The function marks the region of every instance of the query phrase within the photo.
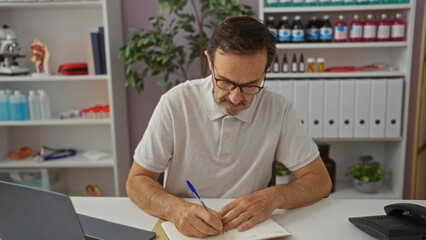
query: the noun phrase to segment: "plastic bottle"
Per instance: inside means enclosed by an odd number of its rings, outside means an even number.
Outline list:
[[[395,19],[392,21],[391,32],[391,41],[405,41],[406,39],[405,35],[406,23],[403,19],[402,21],[402,14],[398,13],[395,15]]]
[[[304,73],[305,71],[305,63],[303,54],[301,54],[299,64],[299,71],[300,73]]]
[[[48,96],[44,90],[38,90],[39,100],[40,101],[41,117],[42,120],[47,120],[51,119],[51,112],[50,101]]]
[[[290,7],[291,5],[291,0],[279,0],[279,6],[282,7]]]
[[[295,7],[299,7],[304,6],[304,0],[292,0],[292,6]]]
[[[334,6],[339,6],[344,5],[344,0],[331,0],[331,5]]]
[[[310,73],[314,73],[315,71],[315,59],[313,58],[308,58],[307,61],[307,72]]]
[[[361,42],[362,40],[362,35],[363,25],[361,21],[360,22],[359,17],[358,15],[354,15],[354,20],[350,23],[349,34],[349,41],[354,42]]]
[[[295,15],[294,20],[292,27],[292,42],[297,43],[304,42],[304,27],[301,21],[301,17],[300,16],[296,16]]]
[[[363,26],[363,41],[376,41],[376,31],[377,25],[373,18],[373,16],[372,14],[368,14],[367,16],[367,20],[365,22]]]
[[[277,7],[278,5],[278,0],[266,0],[265,3],[265,7]]]
[[[297,61],[296,54],[293,54],[293,57],[291,67],[291,72],[293,73],[297,73],[298,71],[298,65]]]
[[[330,4],[330,0],[318,0],[318,6],[329,6]]]
[[[278,42],[281,43],[287,43],[291,42],[291,34],[292,34],[290,25],[288,21],[288,17],[283,15],[279,23],[278,32]]]
[[[320,72],[324,72],[325,70],[325,59],[323,58],[317,58],[317,71]]]
[[[275,55],[274,62],[273,60],[272,67],[272,72],[277,73],[280,71],[278,55]]]
[[[336,164],[334,160],[329,157],[329,153],[330,145],[328,144],[319,144],[318,146],[320,154],[320,155],[329,174],[332,182],[332,187],[331,192],[333,192],[335,191],[336,179]]]
[[[305,0],[305,6],[317,6],[317,0]]]
[[[39,97],[37,96],[35,91],[30,89],[28,97],[29,115],[31,120],[41,120],[41,116],[40,103]]]
[[[11,119],[9,119],[8,106],[8,98],[5,90],[0,90],[0,121],[7,121]]]
[[[316,17],[317,16],[312,16],[307,25],[305,31],[306,32],[305,36],[306,42],[318,42],[320,33],[319,32],[319,23]]]
[[[344,0],[344,5],[355,5],[355,0]]]
[[[344,16],[343,15],[339,15],[338,19],[339,19],[336,23],[334,29],[334,41],[337,42],[346,42],[348,38],[348,28],[347,24],[344,20]]]
[[[289,72],[289,68],[287,60],[287,58],[286,54],[283,55],[282,66],[281,70],[283,73],[287,73]]]
[[[28,106],[25,95],[20,92],[19,90],[15,90],[13,95],[10,97],[11,113],[11,120],[14,121],[23,121],[28,120]]]
[[[381,19],[378,23],[377,28],[377,41],[389,41],[390,39],[390,34],[391,24],[389,20],[387,19],[387,15],[385,14],[381,14]]]
[[[274,16],[269,16],[267,19],[266,24],[268,27],[268,28],[274,36],[278,39],[277,32],[277,28],[275,24],[275,21]]]
[[[329,20],[329,16],[328,15],[324,15],[326,16],[323,16],[322,23],[320,29],[320,41],[323,42],[331,42],[333,37],[333,28]]]
[[[10,89],[6,89],[7,105],[7,109],[9,120],[11,120],[11,107],[10,98],[13,94],[12,90]]]

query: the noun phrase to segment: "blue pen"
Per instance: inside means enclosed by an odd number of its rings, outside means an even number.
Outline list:
[[[191,184],[187,179],[186,182],[188,186],[194,195],[198,198],[200,202],[207,211],[209,211],[205,204],[204,203],[201,199],[196,191],[196,190],[192,184]]]

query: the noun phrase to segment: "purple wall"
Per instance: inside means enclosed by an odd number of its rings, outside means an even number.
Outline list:
[[[144,133],[150,118],[163,92],[163,90],[156,84],[157,77],[148,76],[145,82],[145,89],[140,95],[131,87],[127,88],[128,117],[129,121],[130,140],[132,155],[136,147]],[[122,9],[123,37],[124,44],[125,43],[129,42],[128,30],[131,28],[148,28],[151,26],[148,19],[153,16],[158,12],[159,8],[157,0],[121,0]],[[241,0],[240,2],[251,6],[258,16],[258,0]]]

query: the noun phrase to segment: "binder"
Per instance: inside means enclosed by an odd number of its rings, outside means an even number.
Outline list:
[[[369,126],[371,95],[371,79],[362,79],[360,80],[356,80],[355,99],[355,121],[354,136],[357,138],[365,138],[369,136]]]
[[[265,83],[265,85],[269,90],[279,93],[279,82],[281,81],[275,80],[266,80]]]
[[[90,33],[91,37],[91,41],[93,54],[94,65],[95,69],[95,74],[97,75],[102,74],[102,69],[101,56],[99,43],[99,39],[100,37],[98,32],[92,32]]]
[[[354,118],[355,110],[355,79],[348,80],[339,80],[340,90],[340,94],[339,123],[339,138],[350,138],[354,137],[354,124],[355,116]]]
[[[324,80],[313,80],[309,82],[309,95],[310,99],[309,104],[309,132],[313,138],[322,138],[323,134],[324,106]]]
[[[385,137],[387,138],[400,137],[401,135],[402,114],[403,100],[403,79],[387,79],[387,99],[386,116],[385,133]]]
[[[302,123],[306,128],[308,131],[309,129],[308,119],[309,115],[309,89],[308,80],[296,80],[298,81],[294,81],[294,97],[293,95],[294,100],[294,104],[295,108],[298,113]]]
[[[293,101],[293,90],[294,92],[293,85],[294,80],[282,80],[280,81],[279,82],[279,92],[290,101]]]
[[[338,129],[339,117],[339,80],[328,80],[324,82],[324,118],[323,122],[324,128],[324,138],[338,138],[338,133],[339,127]]]
[[[385,126],[386,104],[386,99],[387,83],[386,79],[376,79],[371,81],[371,96],[370,127],[370,131],[369,136],[376,138],[383,138],[385,135]]]
[[[104,27],[98,27],[99,37],[99,46],[101,65],[102,74],[107,74],[106,59],[105,44]]]

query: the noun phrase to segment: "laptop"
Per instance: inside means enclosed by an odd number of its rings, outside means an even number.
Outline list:
[[[74,209],[71,200],[67,195],[24,186],[8,182],[0,181],[0,240],[36,239],[51,240],[49,239],[74,240],[118,240],[151,240],[157,235],[153,232],[147,231],[83,215],[77,214]]]

